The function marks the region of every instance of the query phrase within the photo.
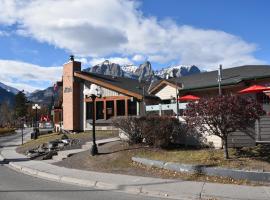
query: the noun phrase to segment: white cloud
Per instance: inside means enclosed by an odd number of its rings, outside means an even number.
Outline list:
[[[180,25],[169,19],[165,19],[161,21],[154,17],[147,17],[141,12],[138,1],[122,0],[106,0],[106,2],[98,0],[78,0],[74,1],[66,0],[45,0],[41,1],[27,0],[0,0],[0,23],[9,24],[19,23],[17,33],[32,37],[40,41],[49,43],[61,48],[65,49],[77,55],[95,57],[109,57],[113,54],[121,55],[124,57],[133,57],[138,59],[137,54],[147,58],[151,61],[165,63],[173,61],[177,61],[182,64],[193,64],[201,66],[212,66],[216,68],[220,63],[226,67],[247,64],[259,64],[264,62],[255,58],[254,53],[257,49],[256,45],[245,41],[237,36],[218,30],[207,30],[185,25]]]
[[[18,61],[6,60],[0,60],[0,82],[2,82],[7,85],[14,87],[21,90],[23,89],[29,92],[31,92],[37,89],[44,89],[44,87],[52,86],[52,83],[57,81],[61,79],[62,71],[62,67],[42,67],[40,66],[27,63]]]
[[[90,61],[90,65],[93,66],[101,63],[105,61],[105,60],[109,60],[110,62],[122,65],[134,64],[133,63],[130,59],[123,57],[110,57],[106,58],[102,57],[104,58],[94,58]]]
[[[8,36],[11,34],[9,32],[0,30],[0,37],[3,36],[1,37]]]
[[[146,60],[147,58],[145,56],[138,54],[137,54],[133,56],[132,59],[133,61],[137,62],[141,62]]]

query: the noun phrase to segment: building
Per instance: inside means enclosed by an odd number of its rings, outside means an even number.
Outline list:
[[[144,82],[128,78],[103,75],[81,71],[81,63],[71,59],[68,63],[64,64],[63,70],[62,93],[63,91],[62,111],[59,105],[55,108],[55,118],[59,121],[63,120],[63,129],[70,131],[78,131],[91,130],[92,112],[92,100],[84,95],[84,90],[94,84],[99,85],[103,93],[102,98],[97,98],[95,104],[97,125],[103,128],[110,127],[112,117],[123,116],[133,116],[145,114],[147,112],[153,112],[158,114],[181,115],[186,103],[179,103],[175,100],[180,96],[190,94],[202,97],[214,96],[219,94],[218,75],[218,71],[207,72],[178,78],[162,79],[154,83]],[[249,65],[225,69],[222,72],[221,90],[223,94],[235,94],[239,91],[253,84],[258,84],[270,86],[270,66],[264,65]],[[231,146],[250,146],[256,144],[258,135],[255,131],[259,128],[254,126],[254,137],[250,138],[243,133],[237,133],[231,138],[229,142]],[[270,101],[268,93],[249,94],[263,105],[265,111],[270,112],[269,105]],[[267,126],[270,126],[270,119],[260,126],[261,134],[267,133]],[[221,146],[221,139],[211,137],[207,140],[213,142],[216,147]],[[270,135],[265,137],[270,140]]]
[[[83,93],[84,89],[89,88],[92,83],[100,86],[103,94],[101,98],[97,98],[95,103],[96,109],[96,116],[97,124],[109,125],[112,117],[123,116],[131,116],[145,114],[145,104],[156,104],[159,100],[157,97],[148,93],[150,83],[146,82],[140,82],[137,80],[121,77],[116,77],[91,73],[81,71],[81,63],[73,60],[72,60],[64,65],[63,70],[63,128],[70,131],[80,131],[92,129],[91,123],[92,119],[92,102],[91,98],[87,98]]]

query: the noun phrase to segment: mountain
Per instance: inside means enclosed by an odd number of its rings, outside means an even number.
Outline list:
[[[52,97],[54,93],[53,88],[54,87],[49,87],[43,90],[37,90],[33,92],[28,95],[28,100],[34,103],[50,105],[52,102]]]
[[[191,66],[187,66],[179,65],[177,66],[173,66],[166,68],[160,69],[162,70],[155,71],[155,75],[156,75],[162,78],[175,77],[179,77],[186,76],[194,74],[199,73],[201,72],[199,68],[193,65]]]
[[[111,63],[110,61],[106,60],[105,61],[99,64],[85,70],[90,72],[97,73],[106,75],[119,76],[124,76],[124,73],[126,73],[122,70],[120,65],[119,64]]]
[[[1,88],[7,91],[8,92],[12,92],[10,93],[16,94],[20,91],[19,90],[13,87],[9,86],[6,85],[0,82],[0,88]]]
[[[154,73],[152,69],[151,63],[148,61],[146,61],[146,62],[142,64],[136,69],[135,74],[135,75],[139,77],[138,79],[141,80],[145,80],[154,75]]]
[[[0,88],[0,104],[4,102],[6,102],[10,105],[14,105],[15,99],[15,94],[13,94],[13,93],[6,90],[1,87]]]
[[[161,78],[178,77],[199,73],[201,72],[199,68],[193,65],[191,66],[186,66],[180,65],[167,67],[160,70],[158,70],[154,71],[150,62],[148,61],[142,64],[138,67],[134,65],[126,65],[120,66],[119,64],[113,63],[107,60],[105,60],[105,61],[99,64],[92,67],[86,68],[84,71],[108,75],[126,77],[142,80],[148,80],[152,75],[157,76]]]

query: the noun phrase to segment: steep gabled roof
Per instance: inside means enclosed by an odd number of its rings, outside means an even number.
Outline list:
[[[106,75],[99,74],[95,73],[85,72],[79,71],[81,72],[75,72],[75,77],[77,77],[84,80],[89,81],[108,89],[119,92],[120,93],[125,94],[129,96],[136,97],[137,99],[141,99],[144,97],[142,96],[149,97],[154,97],[153,95],[149,95],[147,91],[150,84],[149,82],[139,82],[138,80],[124,77],[118,77]]]

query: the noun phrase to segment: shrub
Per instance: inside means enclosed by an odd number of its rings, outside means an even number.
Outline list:
[[[127,134],[129,138],[129,142],[133,144],[137,144],[142,142],[143,138],[142,133],[142,124],[140,118],[136,117],[117,117],[112,120],[114,126],[121,129]]]
[[[164,148],[168,147],[172,141],[173,137],[173,135],[175,135],[179,134],[180,123],[179,122],[176,118],[174,118],[166,116],[149,116],[145,117],[141,117],[140,119],[142,120],[143,124],[143,129],[142,133],[146,143],[155,147],[159,147]]]
[[[165,148],[169,146],[173,140],[179,136],[184,130],[183,125],[175,118],[167,116],[163,116],[149,115],[151,116],[133,117],[120,117],[113,119],[114,126],[118,127],[127,133],[129,137],[131,143],[142,143],[143,139],[146,144],[151,146]]]

